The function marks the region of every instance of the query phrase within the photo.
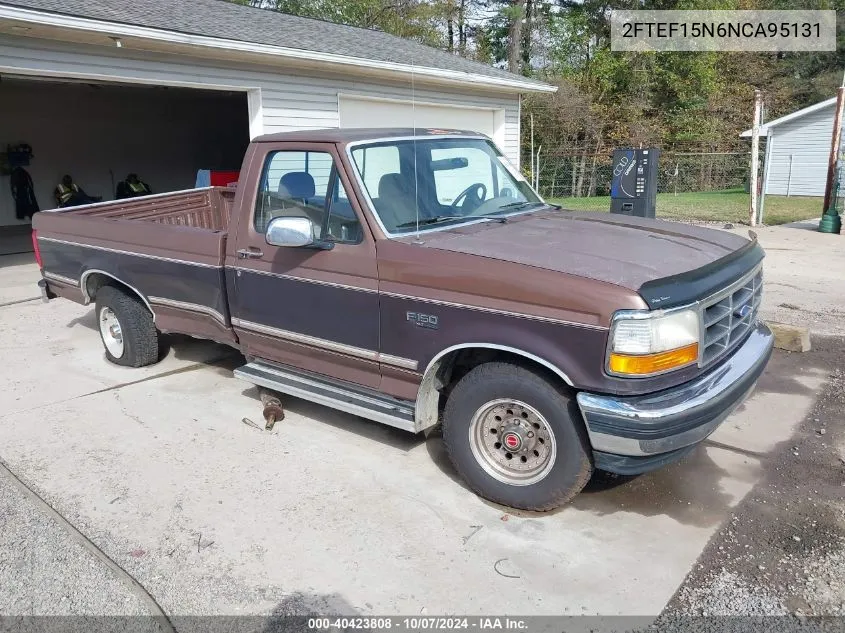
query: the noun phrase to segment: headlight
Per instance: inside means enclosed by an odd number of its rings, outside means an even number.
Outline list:
[[[607,367],[608,372],[613,375],[643,377],[661,373],[688,365],[698,360],[699,350],[699,316],[694,310],[679,310],[666,313],[658,312],[622,311],[615,316],[610,334]]]

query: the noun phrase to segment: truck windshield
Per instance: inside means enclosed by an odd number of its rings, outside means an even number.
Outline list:
[[[471,220],[503,217],[508,214],[542,206],[542,201],[525,179],[489,141],[479,138],[424,138],[382,141],[353,146],[351,153],[355,166],[377,214],[388,233],[401,234],[415,231],[417,227],[447,226]]]

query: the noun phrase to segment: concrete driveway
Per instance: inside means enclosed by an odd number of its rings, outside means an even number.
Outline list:
[[[714,533],[759,480],[767,454],[787,438],[810,409],[828,374],[803,362],[801,355],[777,353],[754,395],[703,446],[683,462],[614,487],[594,483],[569,506],[548,515],[517,514],[478,499],[456,479],[439,438],[423,439],[292,398],[285,398],[287,417],[269,434],[242,424],[243,417],[261,420],[256,390],[230,375],[242,360],[225,346],[172,336],[168,356],[155,367],[123,369],[105,362],[92,310],[63,301],[26,301],[21,280],[32,283],[39,277],[33,265],[16,263],[0,270],[0,355],[0,535],[0,614],[211,614],[318,613],[403,614],[617,614],[655,616],[666,605]],[[804,310],[797,270],[816,275],[820,247],[839,258],[844,251],[839,236],[825,236],[812,249],[796,248],[785,267],[770,248],[764,314],[793,310],[776,306],[787,302]],[[791,240],[791,229],[760,230],[764,247]],[[807,305],[814,311],[837,309],[835,295],[818,292]],[[783,302],[776,286],[783,282],[799,288],[795,297]]]
[[[815,334],[845,336],[845,274],[845,236],[818,233],[819,220],[808,220],[782,226],[755,228],[759,241],[766,251],[764,288],[766,293],[762,314],[765,319],[807,327]],[[732,228],[733,233],[747,236],[749,228]]]

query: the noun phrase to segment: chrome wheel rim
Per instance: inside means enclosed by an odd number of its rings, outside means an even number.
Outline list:
[[[99,326],[101,335],[105,346],[109,353],[115,358],[121,358],[124,352],[124,344],[122,331],[120,323],[112,309],[108,307],[104,307],[100,310],[99,319]]]
[[[526,403],[511,399],[498,399],[484,404],[474,414],[469,427],[469,440],[472,453],[479,464],[489,475],[501,482],[512,485],[529,485],[537,483],[546,477],[554,465],[556,457],[556,446],[554,434],[543,415]]]

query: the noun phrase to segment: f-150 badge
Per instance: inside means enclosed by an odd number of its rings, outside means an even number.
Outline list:
[[[406,314],[406,321],[410,322],[417,326],[432,329],[438,329],[439,325],[439,320],[436,315],[432,315],[408,311]]]

